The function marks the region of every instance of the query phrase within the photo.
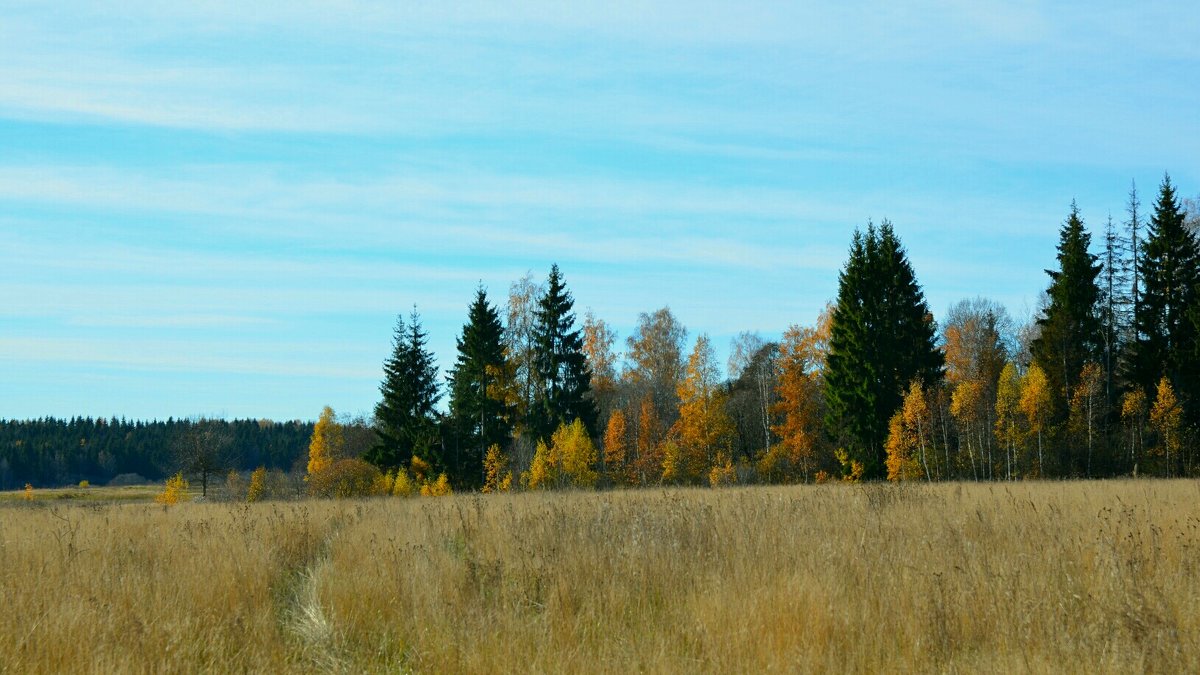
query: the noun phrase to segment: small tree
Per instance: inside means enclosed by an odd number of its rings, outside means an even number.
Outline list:
[[[1019,470],[1016,464],[1018,445],[1021,439],[1021,426],[1019,418],[1021,413],[1020,402],[1022,397],[1021,378],[1014,364],[1010,362],[1003,367],[997,389],[995,433],[997,439],[1004,448],[1007,472],[1006,477],[1011,481]]]
[[[1136,474],[1138,461],[1144,448],[1144,433],[1148,412],[1146,392],[1141,389],[1135,389],[1126,393],[1122,399],[1121,416],[1122,423],[1126,431],[1130,465]]]
[[[344,443],[344,437],[342,427],[336,420],[333,409],[329,406],[325,406],[317,422],[314,426],[309,447],[309,460],[307,466],[307,476],[312,476],[328,469],[335,462],[343,457]]]
[[[1043,438],[1050,418],[1052,402],[1048,379],[1042,369],[1035,363],[1031,364],[1022,381],[1022,390],[1019,407],[1027,422],[1027,430],[1036,438],[1038,465],[1037,475],[1043,478],[1045,474],[1044,467]]]
[[[224,421],[200,418],[183,425],[174,440],[176,462],[182,473],[198,477],[201,483],[202,496],[207,496],[207,489],[210,477],[219,475],[234,463],[231,431]]]
[[[251,503],[259,501],[265,496],[267,471],[263,465],[252,472],[247,491],[246,501]]]
[[[483,493],[506,492],[510,490],[512,479],[512,472],[508,469],[509,461],[496,443],[489,447],[484,460],[485,481],[481,490]]]
[[[618,409],[613,412],[609,418],[604,437],[604,471],[611,483],[615,485],[628,482],[627,469],[627,445],[626,438],[627,428],[625,415],[622,410]]]
[[[1181,437],[1182,412],[1170,381],[1164,376],[1159,380],[1155,401],[1150,413],[1150,422],[1158,438],[1157,453],[1164,457],[1164,475],[1172,475],[1172,455],[1178,456],[1181,449]]]

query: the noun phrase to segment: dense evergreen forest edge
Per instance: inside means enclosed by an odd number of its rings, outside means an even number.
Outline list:
[[[338,420],[327,407],[319,421],[62,419],[0,420],[0,488],[156,480],[181,470],[208,481],[224,472],[262,468],[299,477],[353,461],[393,477],[444,475],[455,488],[486,491],[566,487],[895,480],[1079,478],[1131,475],[1194,476],[1200,472],[1196,447],[1200,418],[1200,204],[1181,198],[1166,175],[1151,206],[1143,210],[1136,188],[1130,190],[1124,217],[1093,237],[1074,202],[1060,227],[1057,260],[1034,318],[1019,325],[1001,304],[982,297],[962,300],[936,322],[902,244],[888,220],[854,234],[835,298],[812,325],[792,325],[777,342],[746,332],[734,339],[725,378],[704,333],[693,339],[668,307],[642,314],[620,353],[616,331],[590,311],[579,321],[563,275],[556,265],[541,284],[529,274],[510,285],[507,302],[497,306],[478,288],[457,344],[457,358],[442,381],[416,309],[399,319],[372,420]]]

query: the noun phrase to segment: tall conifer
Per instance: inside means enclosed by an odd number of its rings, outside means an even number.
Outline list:
[[[885,221],[877,231],[870,223],[865,236],[857,230],[852,241],[849,260],[839,278],[838,302],[833,314],[826,378],[827,424],[837,434],[849,461],[861,464],[865,479],[886,478],[886,455],[884,444],[888,431],[888,421],[902,403],[904,391],[915,378],[928,386],[941,378],[943,358],[935,343],[936,328],[907,256],[889,222]]]
[[[1097,280],[1102,268],[1097,256],[1089,252],[1091,237],[1085,228],[1076,203],[1072,201],[1070,214],[1060,230],[1057,259],[1059,263],[1059,270],[1045,270],[1052,280],[1046,294],[1050,300],[1044,315],[1038,322],[1042,332],[1032,345],[1032,356],[1046,374],[1055,403],[1057,415],[1065,414],[1065,405],[1070,399],[1084,364],[1101,361],[1103,355],[1104,333],[1099,312],[1101,293]]]
[[[552,265],[545,292],[540,299],[535,313],[536,323],[534,329],[534,368],[537,382],[534,402],[530,414],[530,427],[536,438],[547,440],[561,424],[569,424],[580,418],[590,435],[595,436],[598,411],[590,395],[591,375],[586,362],[580,330],[575,327],[574,302],[564,283],[558,265]]]
[[[415,307],[407,325],[402,317],[398,318],[394,336],[393,353],[384,363],[384,379],[380,387],[382,399],[375,409],[377,442],[364,458],[385,470],[400,467],[407,468],[414,455],[419,457],[436,469],[443,468],[443,463],[437,441],[437,423],[435,407],[440,397],[437,381],[437,369],[431,353],[426,346],[427,335],[423,331]]]
[[[469,317],[457,342],[457,362],[448,377],[450,399],[449,405],[455,431],[455,474],[461,484],[474,485],[483,480],[483,464],[488,448],[494,444],[505,447],[510,439],[511,425],[505,403],[494,391],[498,374],[504,371],[505,357],[503,344],[504,332],[498,312],[489,302],[485,291],[480,287],[469,310]]]
[[[1149,224],[1148,233],[1139,263],[1139,270],[1143,287],[1138,300],[1136,315],[1137,339],[1133,346],[1132,371],[1134,384],[1146,391],[1152,390],[1162,376],[1166,376],[1186,400],[1197,396],[1197,327],[1192,318],[1197,310],[1197,284],[1200,280],[1200,254],[1195,236],[1186,226],[1184,214],[1169,176],[1165,176]]]

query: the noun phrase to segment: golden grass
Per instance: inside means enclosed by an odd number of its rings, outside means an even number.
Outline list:
[[[461,496],[447,498],[255,504],[110,505],[20,504],[0,508],[0,672],[238,671],[437,672],[1200,672],[1200,483],[1182,480],[910,486],[875,485]]]

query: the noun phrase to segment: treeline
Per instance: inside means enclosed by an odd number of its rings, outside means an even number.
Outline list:
[[[811,325],[791,325],[777,342],[746,332],[735,338],[724,374],[706,334],[694,338],[668,307],[641,314],[631,335],[621,341],[611,326],[588,311],[581,319],[557,265],[542,284],[529,275],[513,283],[501,305],[478,288],[457,343],[456,359],[443,382],[416,309],[398,320],[373,420],[339,425],[327,408],[319,425],[248,420],[139,422],[82,419],[0,422],[0,487],[106,481],[125,472],[156,480],[181,469],[207,481],[227,469],[274,468],[312,475],[347,461],[330,479],[356,475],[367,485],[375,465],[388,479],[433,490],[617,486],[893,479],[972,480],[1198,474],[1197,431],[1200,427],[1200,223],[1166,176],[1148,215],[1132,190],[1123,224],[1108,221],[1096,246],[1074,203],[1060,230],[1057,260],[1036,317],[1018,326],[1001,304],[982,298],[964,299],[936,322],[901,242],[888,221],[855,233],[835,298]]]
[[[1196,432],[1200,422],[1200,263],[1195,221],[1166,176],[1148,218],[1133,189],[1123,225],[1108,221],[1096,247],[1074,203],[1060,231],[1056,269],[1048,270],[1049,283],[1035,318],[1017,326],[1001,304],[982,298],[962,300],[937,324],[902,245],[888,221],[855,234],[836,298],[812,325],[792,325],[776,343],[745,332],[733,342],[726,378],[705,334],[692,339],[668,307],[640,315],[633,333],[621,341],[607,322],[588,313],[580,321],[557,265],[543,285],[528,276],[513,283],[503,307],[494,304],[479,288],[458,341],[458,354],[443,388],[417,312],[399,321],[376,412],[377,444],[364,458],[389,473],[418,466],[421,477],[446,473],[457,488],[493,490],[566,486],[799,482],[845,479],[994,480],[1132,475],[1180,476],[1197,474]],[[448,397],[448,413],[437,411],[443,393]]]
[[[202,420],[130,421],[122,419],[88,418],[57,419],[48,418],[28,421],[0,420],[0,489],[14,489],[29,483],[38,486],[68,485],[86,480],[93,484],[106,484],[120,474],[134,474],[148,480],[160,480],[188,462],[186,442],[200,425],[219,429],[221,459],[227,467],[248,470],[261,466],[291,471],[297,460],[305,457],[313,429],[312,422],[275,422],[267,420]]]

